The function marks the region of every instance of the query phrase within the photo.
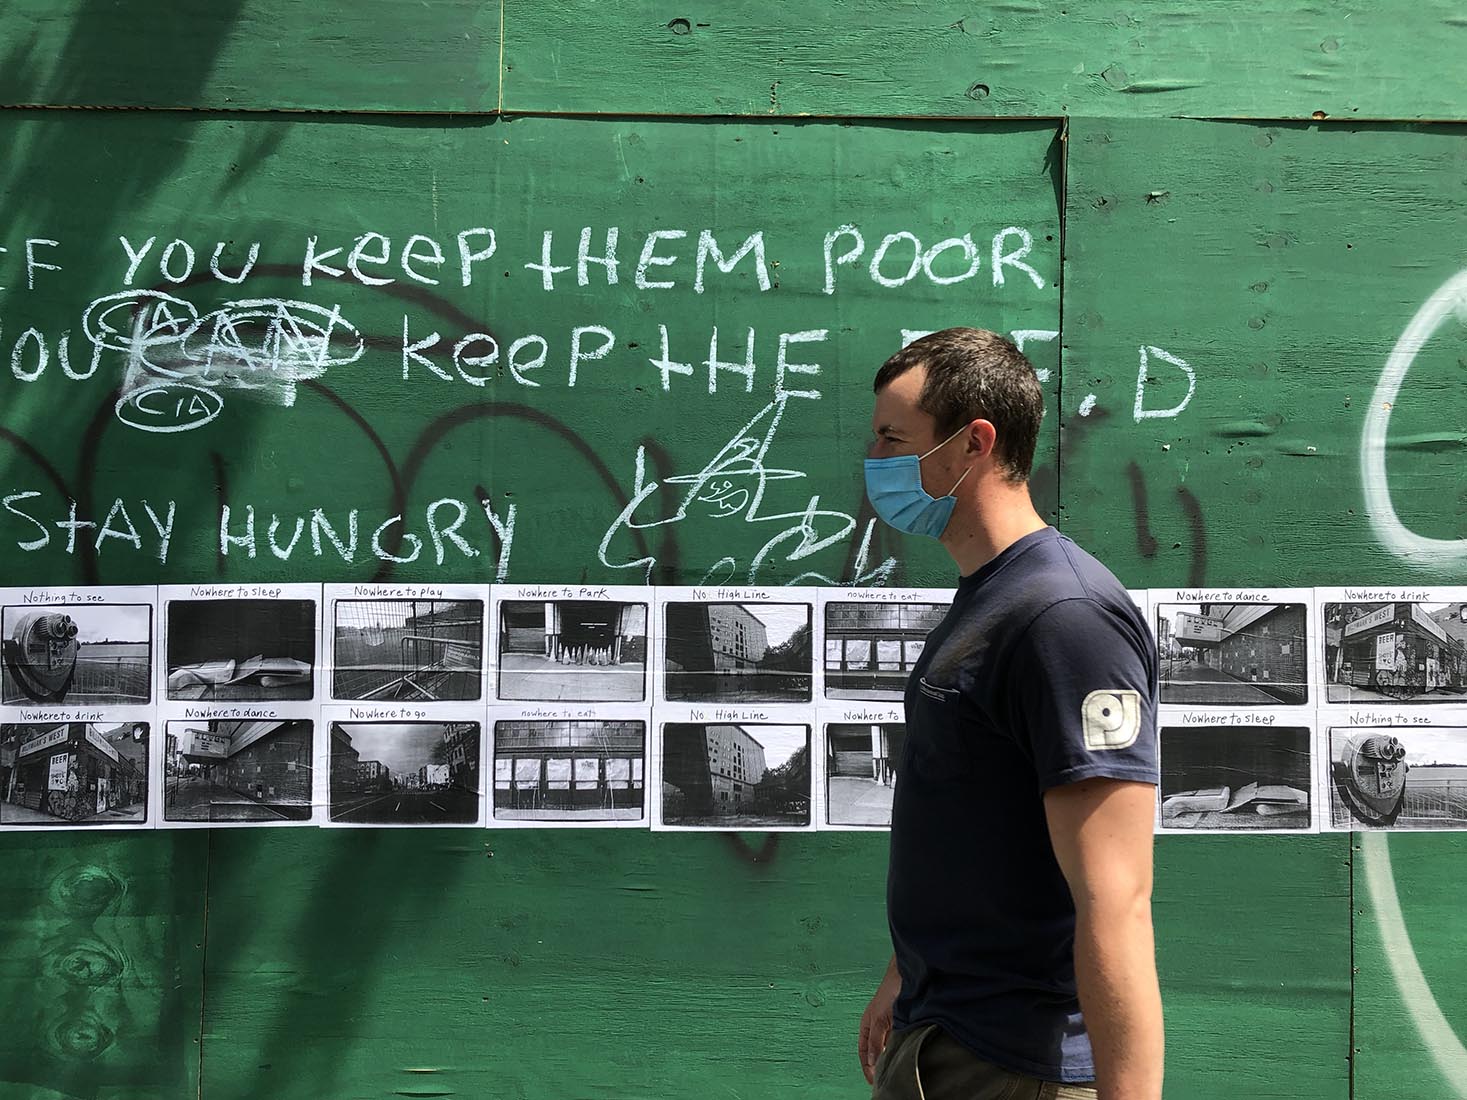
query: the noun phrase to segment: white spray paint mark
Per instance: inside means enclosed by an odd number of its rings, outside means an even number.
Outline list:
[[[1467,1100],[1467,1051],[1442,1012],[1422,970],[1406,927],[1394,878],[1387,835],[1366,832],[1361,837],[1362,863],[1385,956],[1403,1002],[1425,1046],[1455,1097]]]
[[[1092,393],[1086,396],[1082,401],[1079,407],[1078,412],[1081,417],[1088,417],[1094,408],[1097,401],[1097,396]]]
[[[1392,553],[1410,563],[1442,568],[1467,563],[1467,540],[1438,539],[1419,535],[1407,528],[1394,509],[1386,474],[1386,441],[1391,411],[1407,372],[1422,347],[1452,315],[1467,324],[1467,270],[1451,278],[1427,300],[1413,318],[1391,351],[1365,416],[1361,439],[1361,477],[1367,513],[1377,539]]]

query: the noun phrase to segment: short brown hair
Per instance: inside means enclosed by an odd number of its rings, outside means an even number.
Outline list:
[[[974,419],[987,419],[996,429],[994,453],[1012,481],[1026,482],[1031,472],[1040,424],[1044,414],[1044,397],[1034,367],[1010,340],[988,330],[954,326],[919,338],[887,359],[876,374],[873,390],[878,393],[892,381],[914,367],[924,366],[926,375],[917,406],[935,419],[938,436],[949,436]]]

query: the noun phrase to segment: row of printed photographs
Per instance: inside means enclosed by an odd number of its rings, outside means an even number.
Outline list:
[[[175,586],[62,590],[0,590],[1,715],[38,707],[144,707],[161,702],[265,704],[371,702],[447,706],[469,703],[710,703],[809,706],[834,702],[899,700],[928,635],[949,610],[946,590],[685,588],[444,585],[431,586],[287,584],[275,586]],[[1159,657],[1161,704],[1240,708],[1467,703],[1467,587],[1423,590],[1355,589],[1151,590],[1131,593],[1153,628]]]
[[[175,719],[163,722],[61,721],[0,723],[0,830],[315,825],[355,826],[634,827],[675,830],[888,829],[909,743],[899,707],[856,707],[808,719],[755,720],[685,708],[673,716],[623,705],[606,707],[468,709],[428,716],[421,709],[331,706],[314,718]],[[1159,726],[1158,832],[1277,832],[1467,829],[1467,711],[1388,714],[1348,708],[1164,709]]]

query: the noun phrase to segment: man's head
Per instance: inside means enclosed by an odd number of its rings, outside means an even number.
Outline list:
[[[1029,478],[1044,407],[1043,395],[1033,366],[1010,341],[990,331],[957,326],[921,337],[889,358],[878,371],[873,388],[877,398],[873,427],[877,437],[870,453],[874,457],[927,452],[975,421],[987,421],[992,431],[979,425],[974,433],[979,460],[990,457],[993,466],[1007,481],[1022,485]],[[964,446],[956,440],[941,467],[972,465],[974,455],[963,460]]]

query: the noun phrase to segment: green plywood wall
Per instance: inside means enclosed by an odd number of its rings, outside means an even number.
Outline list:
[[[665,10],[644,4],[358,5],[324,11],[275,2],[174,6],[166,21],[132,4],[27,1],[1,10],[0,138],[0,487],[47,528],[0,514],[0,573],[13,584],[368,579],[947,583],[945,556],[873,526],[858,481],[873,368],[910,331],[973,322],[1024,336],[1053,400],[1035,485],[1040,507],[1135,585],[1460,581],[1463,333],[1449,309],[1383,418],[1366,419],[1399,334],[1461,269],[1467,147],[1458,59],[1467,24],[1448,4],[846,4]],[[882,836],[224,831],[0,837],[0,1098],[122,1100],[455,1095],[504,1098],[860,1095],[854,1025],[884,962]],[[1167,838],[1158,844],[1157,924],[1169,1024],[1168,1097],[1467,1095],[1467,1000],[1459,983],[1460,839],[1456,837]],[[361,357],[262,396],[233,387],[212,423],[175,435],[136,432],[114,413],[127,355],[109,350],[90,379],[66,378],[57,348],[85,371],[84,313],[94,298],[159,290],[203,314],[247,295],[339,310],[338,344]],[[127,959],[127,976],[58,1047],[56,966],[78,948]],[[453,345],[469,333],[548,342],[539,370],[452,363]],[[914,244],[970,236],[979,265],[970,279],[903,278]],[[302,285],[311,236],[337,269],[365,233],[389,237],[391,261]],[[694,285],[702,230],[727,254],[762,230],[768,290],[750,256]],[[318,508],[340,530],[355,509],[362,537],[352,561],[291,531]],[[758,513],[687,497],[680,474],[768,489]],[[122,499],[142,544],[59,529],[71,502],[97,522]],[[617,285],[593,262],[579,286],[575,251],[584,227],[599,251],[619,228]],[[462,277],[457,234],[488,227],[498,247]],[[258,267],[238,289],[207,275],[217,241],[227,274],[259,243]],[[573,329],[609,329],[612,347],[569,368]],[[727,364],[755,337],[754,378],[706,366],[713,329]],[[219,549],[220,507],[237,535],[253,507],[257,553]],[[141,501],[176,514],[165,561]],[[754,464],[726,444],[763,438],[779,417],[767,454]],[[430,509],[442,528],[464,506],[463,544],[430,535]],[[672,262],[635,277],[652,232]],[[121,238],[155,242],[131,278]],[[554,290],[532,268],[551,231]],[[776,379],[780,335],[825,332],[787,345],[784,391]],[[951,277],[969,254],[949,249],[933,269]],[[861,260],[825,268],[855,242]]]

